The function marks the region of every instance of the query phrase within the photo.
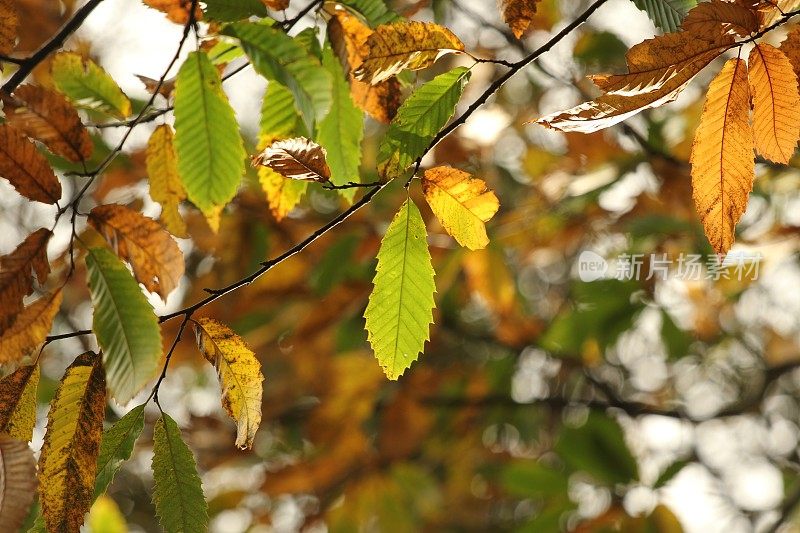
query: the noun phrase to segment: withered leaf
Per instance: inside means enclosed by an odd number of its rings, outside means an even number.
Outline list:
[[[50,271],[50,266],[47,259],[47,244],[52,234],[48,229],[41,228],[26,238],[12,253],[0,258],[0,332],[5,331],[23,307],[23,298],[33,292],[33,272],[41,285],[45,281]]]
[[[3,474],[0,478],[0,531],[14,532],[19,530],[25,520],[36,493],[36,464],[33,452],[25,442],[14,438],[6,434],[0,434],[0,465]]]
[[[8,180],[20,194],[32,200],[50,204],[56,204],[61,196],[61,185],[46,159],[26,136],[9,124],[0,124],[0,176]]]
[[[331,174],[326,159],[326,150],[316,143],[303,137],[298,137],[274,142],[261,153],[253,158],[253,165],[269,167],[286,178],[305,181],[328,182]]]
[[[19,363],[22,359],[35,351],[45,340],[51,329],[54,318],[60,308],[62,297],[61,291],[57,290],[53,293],[40,298],[25,308],[17,314],[14,321],[0,336],[0,364]]]
[[[504,20],[517,38],[521,38],[530,28],[535,16],[537,4],[540,0],[497,0]]]

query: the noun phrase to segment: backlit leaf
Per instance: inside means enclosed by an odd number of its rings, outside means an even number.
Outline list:
[[[534,20],[537,4],[540,0],[499,0],[498,2],[504,20],[511,29],[517,38],[521,38],[525,33],[531,29],[531,25]]]
[[[55,84],[59,91],[80,107],[102,111],[121,119],[131,115],[131,103],[110,75],[93,61],[73,52],[59,52],[53,59],[51,66],[51,73]]]
[[[0,257],[0,333],[9,327],[23,307],[23,298],[33,292],[33,273],[40,284],[44,283],[50,271],[50,267],[47,257],[47,244],[52,234],[48,229],[40,228],[29,236],[10,254]]]
[[[48,414],[48,424],[39,461],[39,497],[48,531],[57,531],[67,533],[78,533],[91,504],[92,500],[106,401],[105,377],[101,357],[91,352],[87,352],[77,357],[67,369],[56,392]]]
[[[135,277],[149,291],[158,293],[165,302],[168,294],[178,286],[184,271],[183,255],[171,235],[156,222],[136,211],[118,204],[96,206],[89,214],[88,221],[109,243],[119,257],[131,264]]]
[[[217,370],[222,390],[222,404],[227,413],[237,422],[237,436],[235,444],[241,449],[251,448],[261,419],[262,382],[264,378],[261,372],[261,365],[251,348],[238,335],[223,324],[209,318],[201,318],[196,321],[195,330],[198,347],[204,356]]]
[[[40,141],[52,152],[73,162],[79,162],[88,159],[94,148],[88,132],[81,122],[76,110],[61,94],[38,86],[30,85],[23,85],[14,90],[14,98],[6,99],[4,108],[8,123],[15,127],[30,137]]]
[[[779,47],[780,51],[790,60],[796,75],[800,75],[800,26],[793,26],[789,31],[786,37]]]
[[[59,309],[62,299],[62,293],[57,289],[54,293],[43,296],[23,309],[8,328],[0,336],[0,364],[18,363],[25,357],[33,353],[45,340],[52,327],[53,320]]]
[[[697,4],[697,0],[633,0],[635,5],[641,10],[646,12],[648,16],[654,23],[659,28],[665,32],[673,32],[677,31],[690,8]]]
[[[49,204],[56,204],[61,196],[61,185],[45,157],[38,151],[33,143],[20,132],[8,124],[0,124],[0,176],[8,180],[20,194],[29,199]]]
[[[154,425],[152,470],[154,479],[153,502],[162,527],[168,532],[195,533],[206,533],[208,526],[208,510],[192,452],[183,441],[180,430],[174,420],[164,412]]]
[[[429,326],[433,321],[434,296],[435,291],[433,267],[428,249],[424,222],[415,204],[409,198],[402,206],[391,223],[381,243],[373,290],[364,314],[368,339],[377,358],[387,377],[392,380],[398,379],[418,357],[429,337]]]
[[[741,59],[730,59],[709,86],[699,126],[696,131],[690,159],[694,202],[709,241],[716,252],[724,255],[733,244],[735,227],[745,210],[754,179],[753,131],[749,123],[750,94],[747,76],[747,64]]]
[[[97,461],[97,473],[95,482],[94,493],[95,498],[104,493],[123,463],[130,458],[136,441],[143,430],[145,420],[144,413],[145,403],[134,408],[103,433],[102,439]]]
[[[16,46],[17,32],[19,25],[19,17],[14,0],[0,0],[0,54],[7,55],[11,53]]]
[[[168,230],[175,236],[184,238],[188,236],[185,222],[181,216],[178,208],[180,204],[187,196],[179,175],[173,141],[173,131],[169,125],[161,124],[154,130],[148,141],[146,152],[146,161],[150,195],[153,200],[161,204],[162,208],[160,219]]]
[[[469,173],[449,167],[436,167],[425,171],[422,180],[423,191],[427,202],[445,230],[463,246],[472,250],[484,248],[489,242],[484,223],[491,219],[499,208],[499,201],[493,192],[488,189],[484,181],[473,177]]]
[[[0,466],[2,470],[2,476],[0,476],[0,531],[15,532],[19,530],[28,514],[31,505],[36,495],[36,462],[32,451],[25,441],[18,440],[6,434],[0,434]]]
[[[375,31],[367,40],[368,53],[360,67],[354,73],[357,79],[374,84],[388,79],[406,69],[417,70],[429,67],[442,55],[464,51],[464,45],[450,30],[438,24],[413,21],[381,25]]]
[[[683,29],[698,34],[730,33],[741,37],[745,37],[758,30],[758,19],[753,11],[737,3],[720,0],[712,0],[708,2],[701,2],[688,13],[682,24]]]
[[[164,12],[169,20],[178,24],[186,24],[189,18],[190,10],[192,4],[192,0],[143,0],[147,6],[158,10]],[[199,6],[195,7],[194,20],[201,20],[203,13]]]
[[[393,178],[405,171],[421,156],[434,137],[447,123],[452,116],[466,84],[470,77],[470,69],[459,67],[438,76],[418,88],[401,106],[380,146],[378,156],[378,172],[386,178]]]
[[[374,27],[402,19],[399,16],[388,8],[384,0],[340,0],[339,3],[351,9],[364,17],[371,27]]]
[[[12,437],[26,442],[31,441],[36,420],[37,394],[40,372],[38,364],[21,367],[1,380],[0,381],[0,433],[6,433]]]
[[[157,320],[152,308],[127,268],[112,252],[104,248],[90,248],[86,256],[88,280],[93,306],[93,330],[103,351],[103,359],[107,374],[108,384],[113,397],[121,404],[126,404],[153,377],[162,352],[161,335]]]
[[[219,74],[204,52],[191,52],[181,67],[177,77],[175,93],[175,146],[179,174],[190,200],[212,221],[218,216],[219,210],[235,196],[244,171],[245,152],[235,115],[222,88]]]
[[[788,163],[794,153],[800,131],[800,95],[798,91],[798,82],[789,59],[778,49],[768,44],[756,43],[749,56],[749,78],[753,101],[753,125],[755,145],[758,153],[768,159],[780,163]]]
[[[301,137],[275,141],[262,152],[253,158],[253,165],[266,166],[285,177],[296,180],[326,182],[330,180],[331,172],[326,160],[327,156],[325,149],[311,140]]]

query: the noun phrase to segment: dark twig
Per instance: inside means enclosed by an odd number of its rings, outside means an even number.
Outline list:
[[[382,184],[380,182],[362,183],[352,182],[352,181],[342,185],[335,185],[331,183],[327,183],[323,185],[323,188],[329,190],[345,190],[355,188],[359,188],[374,187]]]

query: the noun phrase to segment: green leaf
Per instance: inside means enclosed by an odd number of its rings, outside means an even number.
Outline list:
[[[396,380],[417,358],[429,337],[429,326],[433,321],[434,296],[435,291],[433,267],[427,245],[425,224],[416,205],[409,198],[396,214],[383,239],[377,257],[378,261],[373,291],[364,315],[369,342],[388,379]]]
[[[207,18],[218,21],[227,22],[242,20],[251,16],[264,17],[268,15],[268,11],[263,3],[258,0],[204,0],[206,7],[205,14]]]
[[[645,12],[658,28],[666,32],[673,32],[678,31],[684,18],[689,10],[697,4],[697,0],[633,0],[636,7]]]
[[[278,138],[292,137],[297,135],[308,136],[297,130],[300,125],[300,117],[293,105],[294,97],[289,89],[277,82],[269,82],[263,98],[261,109],[260,132],[262,136]]]
[[[682,469],[692,463],[692,461],[686,460],[679,460],[667,467],[659,476],[653,486],[653,488],[659,488],[663,487],[673,479],[676,475],[682,471]]]
[[[455,112],[455,108],[470,77],[470,69],[459,67],[438,76],[418,88],[401,106],[379,148],[378,161],[378,170],[381,175],[388,178],[396,177],[410,167],[423,153],[436,134],[444,127]]]
[[[558,496],[567,492],[568,488],[568,478],[565,473],[548,467],[537,461],[529,460],[518,460],[505,466],[501,474],[502,485],[511,494],[522,497],[539,496]]]
[[[179,173],[183,182],[189,198],[209,219],[216,216],[224,205],[228,203],[235,195],[244,171],[245,152],[235,115],[222,88],[219,73],[204,52],[191,52],[185,60],[177,76],[174,108],[175,118],[175,146]]]
[[[128,269],[112,252],[104,248],[89,248],[86,257],[89,287],[93,306],[93,330],[103,351],[103,361],[107,374],[107,382],[113,396],[121,405],[131,400],[154,375],[162,352],[161,334],[157,319],[148,301]]]
[[[135,443],[144,428],[144,413],[145,403],[134,408],[103,433],[97,464],[97,474],[95,483],[94,498],[104,493],[122,464],[130,458]]]
[[[290,89],[295,98],[295,106],[299,111],[309,132],[314,131],[314,122],[322,119],[328,113],[331,103],[331,90],[332,81],[329,73],[321,67],[320,61],[298,42],[294,40],[279,29],[262,24],[240,22],[227,26],[222,33],[238,38],[242,46],[257,72],[269,80],[277,81]]]
[[[328,45],[323,52],[323,64],[333,78],[332,105],[329,114],[320,122],[317,140],[327,151],[327,161],[331,171],[331,182],[335,185],[343,185],[351,181],[360,183],[359,171],[361,159],[361,143],[363,138],[364,120],[363,111],[355,105],[350,94],[350,88],[340,63]],[[355,194],[356,189],[344,189],[339,191],[344,198],[351,202]]]
[[[161,525],[169,533],[177,532],[186,533],[205,533],[208,527],[208,510],[192,452],[182,439],[180,430],[174,420],[165,413],[154,424],[152,469],[154,479],[153,500]]]
[[[53,80],[58,90],[66,96],[79,107],[100,111],[118,118],[123,119],[131,114],[131,103],[108,73],[90,59],[82,58],[79,54],[72,52],[61,52],[54,57],[51,69]]]
[[[401,19],[400,16],[388,9],[384,0],[340,0],[340,3],[350,8],[364,17],[372,28],[382,24],[389,23]]]

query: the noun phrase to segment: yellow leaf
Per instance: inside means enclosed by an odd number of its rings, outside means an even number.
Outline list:
[[[695,134],[690,160],[694,203],[704,227],[707,238],[717,253],[725,254],[734,242],[735,227],[745,210],[754,179],[753,131],[749,123],[750,94],[747,76],[747,66],[742,59],[730,59],[709,86],[699,126]]]
[[[52,294],[41,298],[22,310],[11,325],[0,337],[0,364],[17,363],[37,349],[44,341],[52,326],[52,322],[60,307],[62,296],[62,291],[58,290]]]
[[[92,533],[127,533],[128,529],[125,519],[116,502],[111,498],[105,495],[101,495],[92,506],[88,517],[87,524]]]
[[[0,129],[0,176],[8,180],[20,194],[32,200],[52,204],[57,203],[61,196],[61,186],[46,158],[38,151],[33,143],[20,132],[8,124],[1,124]]]
[[[217,369],[222,389],[222,404],[227,413],[237,422],[237,436],[235,445],[243,449],[252,447],[254,437],[261,421],[262,382],[264,378],[261,372],[261,365],[253,352],[243,339],[223,324],[208,318],[201,318],[194,324],[198,347],[208,361]]]
[[[147,145],[146,154],[146,163],[150,188],[150,195],[152,199],[162,205],[161,219],[168,230],[175,236],[184,238],[188,236],[186,224],[179,212],[178,207],[187,195],[179,176],[173,142],[173,129],[168,125],[164,124],[157,127],[151,135]]]
[[[188,21],[192,0],[143,0],[146,5],[157,10],[164,12],[169,20],[178,24],[186,24]],[[197,6],[194,13],[194,20],[201,20],[203,13],[201,7]]]
[[[21,367],[1,380],[0,381],[0,432],[6,433],[12,437],[26,442],[31,441],[36,420],[37,394],[40,372],[38,364]]]
[[[449,167],[436,167],[425,171],[422,180],[423,191],[427,202],[445,230],[463,246],[472,250],[484,248],[489,242],[484,223],[491,219],[499,208],[499,201],[493,192],[488,189],[484,181],[472,177],[466,172]]]
[[[23,307],[23,298],[33,292],[33,278],[31,273],[34,272],[40,284],[46,280],[50,271],[50,267],[47,259],[47,244],[52,234],[49,230],[42,228],[27,237],[12,253],[0,258],[0,334],[9,327]]]
[[[26,443],[4,434],[0,434],[0,462],[3,474],[0,478],[0,531],[7,532],[14,532],[19,530],[25,520],[36,493],[36,464],[32,451]]]
[[[517,38],[521,38],[529,29],[534,20],[537,4],[540,0],[498,0],[501,12],[504,20],[509,26]]]
[[[276,141],[252,159],[253,166],[267,166],[284,177],[296,180],[307,181],[326,182],[330,180],[331,171],[326,161],[327,154],[325,149],[317,143],[303,137],[282,140]]]
[[[755,13],[742,5],[721,0],[712,0],[708,2],[702,2],[688,12],[682,23],[682,28],[687,31],[691,31],[699,35],[712,35],[720,32],[733,34],[741,37],[745,37],[758,30],[759,24]]]
[[[295,208],[302,198],[306,191],[309,182],[293,180],[288,180],[270,168],[262,166],[258,168],[259,182],[267,197],[268,203],[272,214],[279,223],[282,220]]]
[[[788,163],[794,153],[800,132],[800,96],[797,79],[789,59],[779,49],[767,44],[756,44],[749,55],[749,78],[753,99],[753,127],[756,150],[759,154],[772,161],[779,163]]]
[[[0,0],[0,54],[7,55],[16,47],[17,32],[19,24],[19,17],[16,9],[14,0]]]
[[[113,248],[118,256],[131,264],[135,277],[149,291],[158,293],[165,302],[169,293],[177,287],[184,272],[184,260],[181,252],[172,236],[156,222],[138,212],[121,205],[110,204],[95,207],[89,215],[88,220],[91,225],[100,232]]]
[[[4,98],[6,117],[9,123],[30,137],[40,141],[52,152],[73,162],[85,161],[91,156],[93,149],[92,141],[76,110],[61,94],[34,85],[23,85],[15,90],[12,98]]]
[[[92,501],[106,401],[105,376],[100,356],[90,351],[78,356],[65,372],[51,405],[48,415],[48,424],[39,461],[39,494],[42,511],[48,531],[57,531],[63,533],[78,533]]]
[[[384,81],[406,69],[417,70],[429,67],[442,55],[464,51],[464,45],[450,30],[437,24],[414,21],[409,21],[378,26],[375,31],[367,40],[368,53],[360,67],[354,73],[357,79],[375,84]]]

